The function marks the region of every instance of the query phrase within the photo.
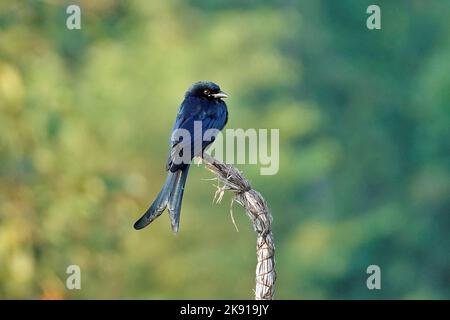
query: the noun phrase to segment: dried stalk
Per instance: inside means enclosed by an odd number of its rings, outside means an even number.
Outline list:
[[[233,200],[240,204],[245,210],[252,223],[257,236],[257,243],[256,250],[257,256],[256,277],[255,300],[272,300],[274,297],[274,287],[276,279],[275,262],[275,248],[273,236],[271,228],[272,216],[269,210],[266,202],[259,192],[252,189],[248,180],[235,168],[219,161],[205,153],[203,156],[203,160],[207,169],[214,173],[219,181],[223,183],[223,187],[219,187],[214,198],[220,200],[227,189],[235,193]]]

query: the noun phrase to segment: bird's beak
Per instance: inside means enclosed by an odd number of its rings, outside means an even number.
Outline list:
[[[222,98],[228,98],[228,95],[224,92],[220,91],[219,93],[212,94],[213,98],[217,99]]]

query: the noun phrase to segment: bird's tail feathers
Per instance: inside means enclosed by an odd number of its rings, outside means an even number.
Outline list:
[[[178,171],[178,175],[173,186],[172,191],[169,196],[167,207],[169,212],[169,215],[171,220],[171,224],[173,232],[177,233],[179,228],[179,224],[181,207],[184,190],[187,177],[189,169],[187,166],[185,169]]]
[[[169,171],[163,187],[155,200],[142,217],[134,224],[134,228],[138,230],[144,228],[161,215],[166,208],[168,208],[171,221],[172,229],[176,234],[179,228],[179,222],[182,199],[188,171],[189,167],[173,172]]]

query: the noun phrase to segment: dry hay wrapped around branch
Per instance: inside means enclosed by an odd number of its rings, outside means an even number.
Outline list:
[[[223,186],[218,188],[215,197],[218,203],[222,199],[223,193],[227,190],[231,191],[235,194],[233,200],[240,204],[245,210],[252,223],[257,236],[257,243],[256,250],[257,256],[256,277],[255,300],[271,300],[274,296],[274,285],[276,280],[275,261],[275,246],[271,227],[272,223],[272,216],[266,202],[259,192],[252,189],[248,180],[244,177],[240,171],[233,167],[219,161],[207,154],[203,154],[203,160],[207,169],[214,173]]]

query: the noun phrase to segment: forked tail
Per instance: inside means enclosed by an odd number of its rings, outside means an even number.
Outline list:
[[[161,215],[166,208],[168,209],[171,222],[172,229],[175,233],[178,232],[179,226],[180,214],[183,195],[186,181],[189,169],[189,166],[175,172],[169,171],[165,182],[160,192],[155,200],[142,217],[134,224],[134,228],[138,230],[144,228]]]

